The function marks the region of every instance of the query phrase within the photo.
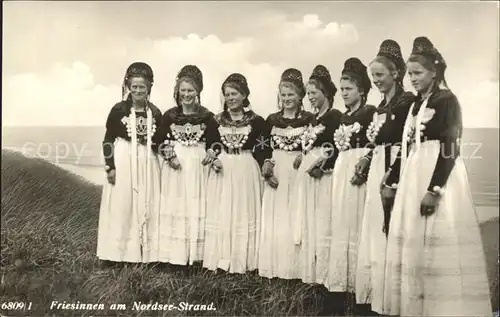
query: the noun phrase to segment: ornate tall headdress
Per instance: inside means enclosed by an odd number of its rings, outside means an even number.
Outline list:
[[[221,90],[223,91],[225,86],[229,83],[233,83],[237,85],[240,88],[241,92],[248,96],[250,92],[246,78],[241,74],[239,73],[231,73],[225,80],[222,85]]]
[[[249,109],[250,103],[248,97],[250,95],[250,91],[248,86],[247,79],[242,74],[238,73],[232,73],[226,78],[221,87],[221,91],[223,95],[224,93],[224,89],[227,84],[232,84],[234,85],[236,90],[237,90],[241,93],[245,94],[246,96],[245,100],[243,102],[244,111],[247,111],[251,109]],[[225,109],[225,104],[224,107]]]
[[[203,75],[201,71],[197,66],[193,65],[185,65],[179,72],[177,76],[176,80],[178,80],[184,77],[186,77],[190,78],[194,82],[197,87],[195,87],[199,90],[198,93],[200,93],[203,89]]]
[[[293,68],[289,68],[284,71],[281,76],[280,83],[287,82],[291,83],[297,87],[299,95],[302,99],[305,95],[305,89],[302,74],[298,69]]]
[[[382,56],[389,59],[396,67],[398,71],[398,80],[402,81],[406,72],[406,64],[402,56],[400,45],[395,41],[391,39],[385,39],[381,44],[377,56]]]
[[[321,65],[317,65],[313,70],[313,71],[309,79],[313,79],[317,80],[322,83],[326,90],[331,107],[332,106],[333,100],[334,97],[337,91],[337,89],[331,78],[330,72],[328,70],[325,66]]]
[[[359,83],[363,89],[365,98],[367,97],[370,90],[372,86],[371,81],[367,73],[367,68],[359,59],[355,57],[351,57],[345,61],[344,65],[344,69],[342,70],[342,74],[346,74],[351,76],[359,80]]]
[[[130,78],[135,77],[142,77],[151,82],[151,87],[154,82],[154,74],[152,69],[147,63],[143,62],[134,62],[126,70],[122,86],[122,96],[123,100],[127,100],[129,94],[127,85]]]
[[[437,69],[442,69],[443,73],[447,66],[445,61],[443,57],[440,52],[436,49],[431,41],[426,37],[417,37],[414,41],[412,50],[411,55],[419,55],[423,56],[428,59],[435,65]]]

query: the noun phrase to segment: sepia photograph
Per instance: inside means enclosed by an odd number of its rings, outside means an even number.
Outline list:
[[[2,13],[2,112],[0,317],[31,316],[438,316],[499,317],[499,58],[500,18],[498,1],[4,1]]]

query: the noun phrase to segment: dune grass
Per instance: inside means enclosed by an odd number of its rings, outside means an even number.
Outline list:
[[[297,282],[262,278],[249,273],[245,275],[208,272],[197,267],[184,268],[162,265],[140,265],[107,266],[95,256],[101,187],[90,183],[80,177],[40,159],[26,158],[20,154],[2,150],[1,253],[0,271],[1,275],[0,303],[17,301],[32,302],[31,311],[1,311],[8,316],[167,316],[222,315],[293,316],[316,315],[321,311],[323,288]],[[483,236],[488,262],[494,309],[498,310],[498,220],[483,224]],[[194,304],[213,304],[217,311],[132,311],[133,302],[149,303],[153,302],[176,304],[183,302]],[[104,304],[105,310],[50,310],[52,301],[76,303]],[[127,304],[127,310],[108,310],[110,304]]]

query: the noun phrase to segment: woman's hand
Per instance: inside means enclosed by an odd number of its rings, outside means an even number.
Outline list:
[[[319,179],[325,174],[322,168],[318,167],[315,167],[309,171],[308,174],[312,177],[316,179]]]
[[[383,185],[383,187],[381,191],[381,199],[385,217],[389,217],[392,211],[393,206],[395,199],[396,193],[396,189],[394,188]]]
[[[382,231],[385,235],[387,240],[388,236],[389,230],[389,225],[385,223],[383,225]]]
[[[436,193],[427,192],[422,200],[421,204],[421,208],[420,212],[422,216],[430,216],[436,212],[440,199],[440,195]]]
[[[370,162],[370,160],[365,156],[364,156],[360,158],[358,162],[355,166],[355,172],[353,176],[350,181],[351,184],[355,186],[360,186],[364,184],[367,180],[367,173],[365,172],[369,166]]]
[[[278,187],[279,183],[278,179],[274,175],[268,178],[266,178],[266,182],[273,188],[276,189]]]
[[[390,199],[394,200],[395,198],[396,193],[396,189],[391,187],[385,186],[384,187],[381,192],[381,194],[382,200],[386,200]]]
[[[221,163],[220,159],[216,158],[212,163],[212,165],[211,165],[213,170],[217,173],[218,173],[223,170],[222,161]]]
[[[356,171],[352,178],[351,177],[350,183],[355,186],[360,186],[364,184],[367,180],[367,178],[365,174],[361,173],[359,173]]]
[[[116,181],[116,170],[114,169],[107,172],[107,180],[109,184],[114,185],[115,185]]]
[[[370,161],[366,156],[362,156],[364,157],[361,157],[357,164],[355,166],[355,173],[357,173],[362,174],[368,167],[370,163]]]
[[[293,163],[293,168],[296,170],[298,170],[302,162],[303,156],[303,154],[301,153],[297,155]]]
[[[165,159],[168,160],[176,156],[174,148],[175,147],[169,144],[162,143],[159,148],[159,150],[162,154]]]
[[[177,157],[175,157],[171,158],[168,162],[169,166],[175,170],[179,170],[181,169],[181,165],[180,162]]]
[[[202,165],[207,165],[212,163],[217,157],[215,151],[211,149],[209,149],[206,151],[206,155],[205,157],[202,161]]]
[[[263,163],[262,168],[262,176],[267,179],[268,178],[274,175],[274,170],[273,172],[274,167],[274,163],[272,162],[273,161],[267,160]]]

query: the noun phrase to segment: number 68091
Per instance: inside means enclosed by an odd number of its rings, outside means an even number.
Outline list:
[[[31,301],[27,303],[23,302],[5,302],[1,304],[1,309],[4,310],[30,310],[32,305]]]

